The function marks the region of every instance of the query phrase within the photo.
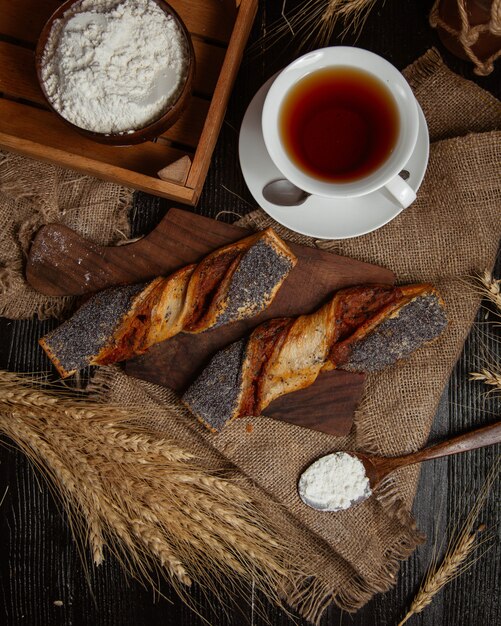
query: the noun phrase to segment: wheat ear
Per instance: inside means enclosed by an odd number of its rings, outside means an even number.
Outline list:
[[[470,380],[476,381],[480,381],[487,385],[494,387],[493,391],[497,390],[501,391],[501,373],[494,372],[487,369],[483,369],[479,372],[470,372]]]
[[[91,402],[84,396],[74,397],[68,392],[55,391],[37,381],[0,371],[0,431],[11,438],[41,472],[51,479],[54,493],[63,502],[75,538],[89,544],[95,565],[101,563],[108,548],[128,572],[141,578],[156,588],[157,572],[166,576],[186,602],[191,601],[181,589],[193,581],[221,596],[224,590],[231,591],[252,583],[271,601],[282,606],[283,591],[304,577],[281,529],[274,527],[251,495],[237,484],[199,465],[193,455],[174,441],[137,430],[138,417],[148,417],[148,407],[132,407]]]
[[[277,46],[280,42],[285,43],[293,36],[298,48],[317,47],[328,45],[331,39],[336,24],[338,20],[342,21],[344,26],[341,38],[351,29],[357,33],[361,30],[370,12],[377,0],[304,0],[288,13],[286,10],[288,1],[282,0],[282,6],[281,17],[265,29],[263,36],[251,46],[247,53],[249,59],[255,58],[262,50]]]
[[[478,533],[485,529],[481,525],[477,531],[469,535],[465,535],[461,537],[454,550],[446,556],[439,567],[428,576],[414,598],[407,614],[397,626],[401,626],[407,622],[412,616],[421,612],[430,604],[435,596],[448,582],[461,573],[462,569],[466,560],[476,547],[476,538]]]
[[[360,32],[373,7],[377,0],[329,0],[322,16],[319,31],[319,42],[324,45],[328,44],[333,32],[335,25],[339,19],[344,23],[344,29],[341,36],[342,37],[352,30],[356,33]]]
[[[499,312],[501,313],[501,279],[495,279],[490,271],[486,270],[480,277],[480,281],[484,287],[483,291],[483,295],[487,298],[492,302],[493,302]]]
[[[495,279],[490,271],[484,270],[483,274],[477,277],[477,284],[480,283],[482,296],[492,302],[496,308],[498,315],[501,316],[501,280]],[[495,363],[483,361],[485,366],[479,371],[470,372],[470,380],[482,382],[491,387],[493,392],[501,391],[501,372],[494,369],[496,365]]]
[[[501,456],[493,466],[477,498],[464,523],[456,533],[454,533],[442,562],[437,566],[432,563],[419,590],[413,600],[407,613],[397,626],[403,626],[412,616],[421,612],[430,604],[437,593],[449,582],[471,567],[476,559],[471,557],[483,542],[477,541],[478,535],[485,530],[485,525],[481,524],[474,532],[473,528],[494,482],[498,477],[501,466]]]

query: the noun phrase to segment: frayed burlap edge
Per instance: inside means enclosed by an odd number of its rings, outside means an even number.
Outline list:
[[[405,73],[406,80],[413,89],[417,88],[421,83],[436,72],[437,69],[443,66],[443,61],[439,51],[435,48],[431,48],[424,54],[406,68]]]
[[[401,561],[405,560],[411,556],[418,545],[422,544],[425,540],[425,536],[417,530],[414,520],[404,508],[397,503],[387,506],[387,512],[401,523],[403,531],[399,541],[388,546],[385,556],[385,561],[378,572],[377,581],[370,583],[356,573],[346,580],[343,588],[334,593],[331,585],[320,577],[318,573],[306,578],[302,577],[295,580],[292,586],[287,589],[286,602],[297,611],[304,618],[316,625],[320,623],[324,613],[332,603],[345,612],[353,613],[359,610],[377,593],[382,593],[391,589],[396,581],[396,574]],[[302,531],[311,534],[310,530],[303,527]]]
[[[484,114],[494,120],[498,117],[499,106],[499,102],[494,96],[471,81],[467,81],[454,73],[445,65],[441,55],[437,48],[433,47],[404,69],[403,73],[408,83],[414,91],[420,88],[426,80],[432,77],[441,69],[457,81],[465,81],[475,92],[475,97],[483,102],[481,105],[485,107]]]

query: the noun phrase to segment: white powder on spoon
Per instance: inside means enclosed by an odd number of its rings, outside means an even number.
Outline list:
[[[101,133],[117,133],[132,132],[156,120],[177,98],[185,82],[188,64],[188,49],[184,34],[173,17],[169,16],[152,0],[82,0],[69,9],[62,18],[54,22],[43,54],[41,75],[46,92],[53,107],[70,122],[84,129]]]
[[[298,486],[298,490],[301,498],[305,503],[314,508],[325,511],[337,511],[347,509],[359,499],[364,499],[372,494],[369,481],[362,462],[356,457],[344,452],[337,452],[320,458],[307,468],[300,478]]]

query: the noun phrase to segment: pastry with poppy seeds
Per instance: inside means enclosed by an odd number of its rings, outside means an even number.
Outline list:
[[[198,333],[258,314],[269,306],[297,260],[283,241],[270,228],[261,232],[219,249],[205,257],[200,263],[187,266],[167,277],[160,277],[143,284],[114,287],[95,294],[68,320],[40,340],[41,345],[63,378],[89,365],[103,365],[122,361],[144,353],[148,348],[181,332]]]
[[[314,313],[296,318],[280,318],[269,320],[258,326],[246,340],[240,340],[217,353],[183,396],[182,400],[198,419],[214,432],[220,431],[224,425],[236,417],[259,416],[274,399],[312,385],[321,371],[339,369],[359,372],[374,371],[394,364],[440,334],[447,325],[443,301],[434,286],[423,284],[397,287],[385,285],[370,285],[347,288],[337,292],[331,300]]]
[[[408,357],[416,349],[440,335],[448,323],[444,311],[444,304],[438,292],[430,286],[415,285],[401,288],[402,297],[382,308],[376,315],[361,326],[349,337],[335,344],[330,353],[325,369],[337,368],[354,372],[368,372],[380,370]]]

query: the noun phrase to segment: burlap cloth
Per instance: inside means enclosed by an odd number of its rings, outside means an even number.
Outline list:
[[[49,164],[26,158],[18,155],[0,151],[0,315],[15,319],[31,318],[36,313],[40,318],[59,317],[73,302],[73,298],[49,298],[34,291],[24,280],[24,262],[33,236],[42,225],[54,222],[62,223],[98,244],[110,245],[127,239],[130,233],[128,212],[132,199],[132,190]]]
[[[369,600],[374,593],[388,589],[394,583],[400,560],[407,557],[422,539],[409,514],[417,484],[419,467],[411,467],[394,474],[371,499],[353,509],[335,514],[318,513],[302,504],[297,495],[296,485],[299,474],[313,459],[337,449],[357,449],[392,455],[414,450],[425,444],[438,401],[478,309],[480,297],[465,287],[464,278],[493,265],[501,230],[500,147],[501,104],[477,86],[449,72],[434,49],[410,66],[405,73],[427,117],[432,143],[428,170],[416,202],[388,225],[366,236],[337,242],[317,242],[284,230],[259,210],[245,217],[240,223],[258,228],[272,224],[284,237],[392,268],[400,283],[430,281],[437,285],[447,303],[448,329],[436,342],[418,352],[405,362],[368,378],[362,403],[356,414],[353,434],[340,439],[266,418],[241,419],[231,424],[218,436],[211,435],[188,414],[171,391],[126,377],[116,368],[102,368],[95,378],[90,391],[101,399],[151,405],[150,427],[179,439],[197,453],[203,463],[212,468],[227,468],[253,492],[255,499],[297,552],[297,565],[306,573],[289,581],[287,600],[305,617],[317,623],[331,600],[346,610],[355,610]],[[251,420],[254,429],[245,428]]]

